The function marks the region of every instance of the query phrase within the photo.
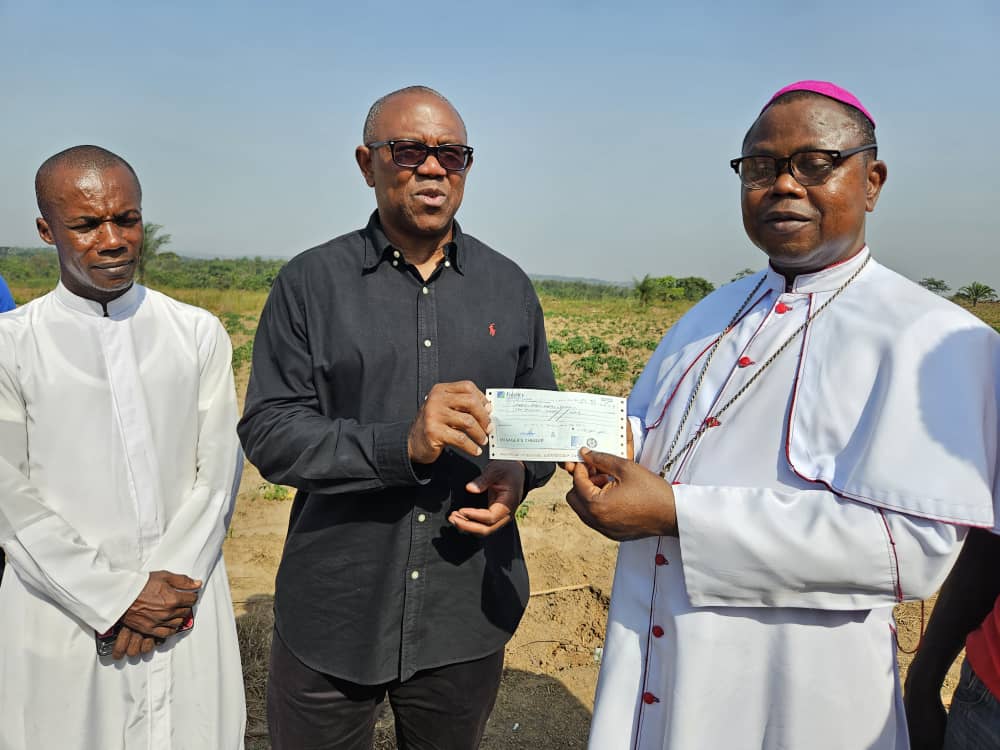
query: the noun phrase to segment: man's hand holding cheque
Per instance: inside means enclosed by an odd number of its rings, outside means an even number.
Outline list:
[[[450,383],[439,383],[432,388],[411,427],[408,438],[408,451],[413,464],[430,464],[437,460],[447,446],[474,456],[482,455],[483,446],[488,444],[491,405],[486,396],[470,380]],[[466,485],[466,490],[474,494],[487,493],[487,508],[467,507],[452,512],[448,519],[458,530],[477,536],[488,536],[508,524],[523,498],[525,471],[521,461],[494,460],[487,464],[480,475]]]

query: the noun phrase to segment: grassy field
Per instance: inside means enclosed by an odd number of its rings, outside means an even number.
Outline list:
[[[626,395],[665,331],[691,307],[693,302],[680,301],[642,306],[632,299],[578,300],[542,295],[541,300],[546,319],[547,336],[558,383],[561,389]],[[234,361],[237,371],[250,360],[253,336],[266,296],[265,292],[228,289],[164,289],[159,290],[177,299],[209,310],[220,318],[233,339]],[[1000,330],[1000,302],[964,307],[996,329]],[[46,289],[12,286],[12,291],[19,304],[45,293]]]

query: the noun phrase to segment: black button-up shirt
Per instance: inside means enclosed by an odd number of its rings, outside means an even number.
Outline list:
[[[407,432],[427,393],[436,383],[471,379],[481,390],[493,387],[555,388],[540,305],[528,278],[515,264],[456,227],[445,259],[426,282],[387,241],[375,212],[366,228],[332,240],[295,257],[280,271],[262,313],[254,345],[252,372],[239,432],[248,457],[268,480],[298,488],[276,583],[276,629],[287,647],[309,667],[356,683],[375,684],[411,677],[415,671],[486,656],[504,646],[521,618],[530,591],[517,528],[513,523],[484,539],[458,533],[446,520],[459,507],[486,506],[486,496],[467,493],[463,486],[485,466],[487,450],[478,459],[449,449],[431,466],[413,466],[407,454]],[[554,471],[553,464],[527,464],[526,490],[545,483]]]

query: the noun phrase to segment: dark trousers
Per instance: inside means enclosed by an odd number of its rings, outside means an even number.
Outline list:
[[[315,671],[298,660],[287,648],[275,631],[272,643],[267,694],[267,712],[272,750],[372,750],[377,707],[387,695],[395,717],[398,750],[474,750],[478,748],[498,691],[503,663],[503,650],[481,659],[421,671],[404,682],[397,681],[373,686],[356,684]]]

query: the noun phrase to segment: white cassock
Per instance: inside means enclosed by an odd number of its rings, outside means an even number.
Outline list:
[[[229,339],[219,321],[208,313],[137,285],[109,304],[107,318],[100,304],[75,296],[60,284],[54,291],[0,318],[0,540],[9,561],[0,589],[0,750],[86,749],[91,750],[233,750],[244,747],[245,703],[231,597],[221,554],[242,462],[235,427],[237,418]],[[116,661],[96,654],[95,631],[105,632],[120,618],[142,590],[149,571],[167,570],[204,581],[192,630],[169,639],[146,656]]]
[[[1000,371],[1000,336],[971,315],[871,260],[855,279],[766,370],[668,474],[675,490],[679,538],[650,538],[621,544],[590,739],[591,750],[740,750],[903,750],[908,743],[895,658],[893,605],[902,600],[926,598],[938,588],[956,558],[968,525],[991,526],[997,478],[997,387]],[[784,278],[771,269],[722,288],[694,307],[663,339],[628,400],[635,433],[643,437],[638,462],[659,473],[710,346],[763,276],[746,315],[725,335],[708,368],[678,447],[725,404],[790,335],[862,265],[870,253],[865,249],[849,261],[814,274],[799,276],[787,293]]]

